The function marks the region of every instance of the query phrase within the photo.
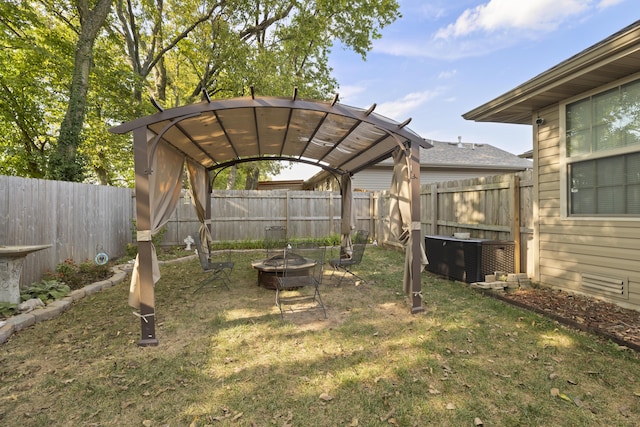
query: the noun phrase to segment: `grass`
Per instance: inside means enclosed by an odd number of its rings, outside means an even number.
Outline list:
[[[292,308],[281,322],[273,291],[257,287],[250,260],[259,259],[264,252],[234,251],[235,267],[231,289],[208,286],[194,294],[203,276],[197,260],[164,265],[156,290],[158,347],[138,347],[140,324],[127,305],[128,282],[80,300],[59,318],[22,330],[0,347],[0,424],[27,426],[388,426],[473,426],[477,417],[486,426],[633,426],[640,417],[640,367],[638,354],[589,335],[567,329],[547,319],[487,297],[458,282],[439,280],[424,272],[423,279],[426,313],[412,315],[401,289],[403,254],[370,246],[359,272],[367,276],[367,283],[344,282],[341,287],[332,286],[329,273],[322,290],[329,318],[325,321],[320,310]]]

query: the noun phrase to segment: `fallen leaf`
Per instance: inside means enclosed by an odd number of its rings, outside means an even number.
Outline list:
[[[558,377],[559,376],[555,373],[553,372],[549,374],[549,379],[554,379]]]
[[[557,388],[552,388],[550,391],[551,396],[556,397],[560,394],[559,389]]]
[[[389,418],[387,421],[389,424],[396,425],[397,427],[398,423],[396,419],[392,417],[393,418]]]
[[[150,420],[144,420],[142,423],[144,427],[148,427],[152,426],[152,421]]]
[[[557,396],[564,400],[569,402],[573,403],[573,401],[570,397],[563,393],[561,393]]]
[[[446,407],[447,410],[455,410],[456,408],[455,404],[451,403],[448,403]]]
[[[352,418],[351,423],[350,422],[349,427],[355,427],[359,426],[359,423],[358,418],[354,418],[356,417]]]
[[[232,421],[234,421],[242,417],[243,416],[243,412],[240,412],[236,414],[232,419]]]
[[[572,385],[577,385],[577,382],[576,382],[572,380],[567,380],[568,383]]]
[[[482,427],[483,425],[483,423],[481,419],[477,417],[474,420],[474,426],[478,427]]]
[[[430,387],[428,391],[431,394],[439,394],[442,393],[438,390],[434,388]]]
[[[383,416],[380,417],[381,422],[382,421],[385,421],[392,417],[392,416],[395,411],[395,409],[391,409],[388,413]]]
[[[319,397],[322,400],[326,401],[330,401],[334,398],[333,397],[326,393],[322,393]]]

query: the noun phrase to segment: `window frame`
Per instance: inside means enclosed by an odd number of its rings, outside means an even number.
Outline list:
[[[640,152],[640,144],[630,145],[612,149],[583,154],[575,154],[570,157],[566,156],[568,151],[566,134],[567,124],[567,106],[577,102],[611,90],[636,81],[640,84],[640,72],[627,77],[567,99],[559,103],[559,140],[560,184],[560,193],[561,219],[566,220],[592,220],[631,221],[640,221],[640,215],[636,214],[603,215],[593,214],[571,214],[570,190],[569,181],[569,165],[573,163],[577,163],[589,160],[594,160],[606,158],[611,158]]]

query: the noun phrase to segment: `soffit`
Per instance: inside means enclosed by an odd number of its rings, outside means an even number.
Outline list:
[[[400,123],[374,113],[372,108],[365,110],[337,103],[267,97],[247,97],[207,101],[166,110],[128,122],[110,129],[114,133],[125,133],[145,127],[152,132],[155,140],[163,140],[206,168],[212,170],[247,161],[262,160],[293,160],[315,165],[339,174],[348,173],[353,174],[390,156],[394,149],[400,145],[418,144],[425,148],[431,147],[424,139],[405,126],[409,122]]]
[[[636,22],[597,44],[566,60],[554,67],[512,90],[493,100],[464,114],[463,118],[480,122],[490,122],[524,124],[532,124],[532,117],[540,110],[551,105],[555,105],[565,100],[634,74],[640,72],[640,20]]]

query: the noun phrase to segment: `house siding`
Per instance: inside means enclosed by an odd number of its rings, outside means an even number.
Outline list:
[[[501,175],[511,171],[506,171],[502,169],[473,169],[475,170],[448,168],[443,170],[433,169],[421,170],[421,185],[442,182],[454,181],[485,176]],[[352,178],[352,185],[354,189],[370,191],[385,191],[390,189],[393,170],[392,168],[386,168],[378,167],[368,169],[355,174]]]
[[[560,106],[539,112],[541,117],[545,117],[545,123],[534,130],[534,140],[536,141],[537,161],[535,168],[537,175],[538,215],[538,223],[536,231],[538,242],[537,270],[540,284],[573,292],[594,296],[627,307],[640,309],[640,222],[619,220],[575,220],[562,218],[561,192],[564,191],[561,176],[563,172],[561,167]],[[628,280],[626,295],[620,297],[594,293],[582,285],[582,273],[587,273]]]

